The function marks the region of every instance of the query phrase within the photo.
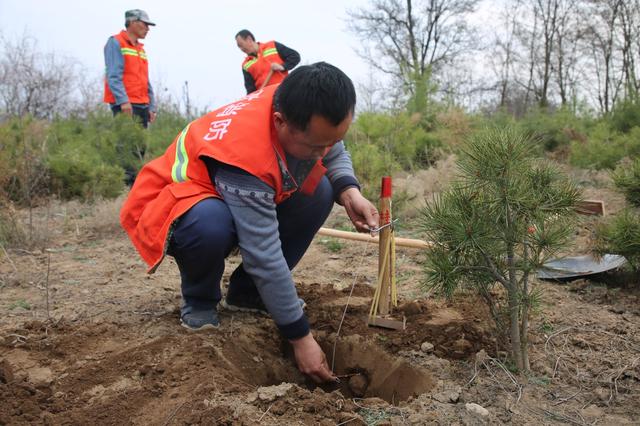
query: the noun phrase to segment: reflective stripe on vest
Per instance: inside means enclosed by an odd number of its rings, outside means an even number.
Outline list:
[[[138,52],[137,50],[129,48],[123,48],[125,47],[121,48],[121,52],[123,55],[138,56],[143,59],[147,61],[147,56],[145,52],[143,51]]]
[[[248,71],[248,70],[252,65],[256,63],[258,59],[257,58],[249,61],[243,65],[243,69],[246,71]]]
[[[187,169],[189,161],[188,155],[184,143],[186,135],[189,129],[190,124],[185,127],[185,128],[181,133],[178,139],[176,146],[175,159],[174,163],[172,167],[172,173],[171,173],[173,181],[177,183],[182,182],[189,180],[187,173]]]
[[[263,56],[269,56],[271,55],[278,54],[278,53],[276,48],[268,48],[270,49],[265,49],[263,53]]]

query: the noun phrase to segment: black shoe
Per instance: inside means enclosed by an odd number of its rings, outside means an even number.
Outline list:
[[[234,298],[227,295],[219,304],[226,310],[233,312],[247,312],[260,313],[265,315],[269,314],[267,310],[259,295],[248,297]]]
[[[247,312],[260,313],[268,316],[268,312],[262,300],[259,296],[240,298],[234,298],[228,296],[219,303],[226,310],[233,312]],[[299,298],[298,300],[302,310],[307,306],[303,299]]]
[[[197,331],[209,329],[214,329],[219,327],[220,323],[215,309],[205,310],[196,310],[186,307],[188,308],[183,308],[183,312],[181,316],[181,325],[186,328],[192,331]]]

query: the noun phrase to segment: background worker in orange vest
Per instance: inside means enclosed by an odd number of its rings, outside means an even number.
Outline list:
[[[145,11],[138,9],[125,11],[125,30],[109,38],[104,48],[105,65],[106,69],[104,101],[110,105],[114,115],[120,112],[137,117],[145,128],[151,122],[155,121],[156,111],[153,89],[149,81],[147,56],[143,44],[138,41],[144,39],[149,31],[149,26],[154,26]]]
[[[186,329],[197,330],[219,327],[218,304],[228,311],[268,312],[276,324],[281,335],[292,344],[298,368],[317,382],[335,380],[322,350],[314,338],[291,274],[336,202],[343,205],[355,228],[364,232],[378,225],[378,209],[361,195],[349,155],[342,141],[353,119],[356,97],[354,86],[344,73],[334,66],[322,62],[297,68],[279,85],[268,86],[192,121],[176,138],[163,155],[143,167],[121,210],[120,222],[152,273],[167,254],[174,257],[180,271],[182,296],[181,323]],[[226,295],[222,301],[221,284],[226,258],[235,247],[240,247],[242,262],[231,274]]]
[[[242,64],[244,81],[245,87],[248,94],[267,85],[280,83],[288,73],[288,71],[294,68],[300,61],[300,56],[298,52],[276,41],[270,41],[262,43],[256,41],[254,36],[250,31],[243,29],[236,34],[235,38],[238,48],[247,55]]]

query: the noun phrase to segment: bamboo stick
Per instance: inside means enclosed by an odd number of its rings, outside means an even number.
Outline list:
[[[379,240],[378,236],[372,236],[369,234],[345,231],[322,227],[317,233],[320,235],[351,240],[379,244]],[[416,239],[404,238],[395,237],[395,244],[398,246],[410,248],[423,249],[431,248],[433,246],[433,242]]]
[[[390,273],[391,267],[390,248],[392,227],[388,226],[379,232],[379,278],[378,283],[380,290],[378,305],[378,313],[382,315],[388,315],[390,312],[390,287],[391,277]],[[379,226],[387,225],[392,222],[391,209],[391,182],[390,177],[383,177],[379,211],[380,217]]]
[[[394,307],[398,307],[397,293],[396,270],[396,262],[395,264],[396,256],[396,249],[395,234],[392,229],[390,242],[391,258],[390,268],[391,280],[391,302]]]

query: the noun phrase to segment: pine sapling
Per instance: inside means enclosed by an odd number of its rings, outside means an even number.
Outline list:
[[[464,146],[457,162],[459,176],[451,188],[426,205],[422,212],[422,226],[429,239],[437,243],[427,254],[425,286],[441,290],[449,296],[462,285],[474,288],[489,307],[499,335],[508,336],[513,363],[521,371],[529,371],[528,346],[529,317],[540,296],[533,274],[545,262],[564,248],[573,232],[574,208],[580,197],[579,189],[548,162],[535,157],[533,150],[535,142],[531,137],[510,127],[487,129],[475,135]],[[496,285],[502,287],[504,291],[496,291]]]

